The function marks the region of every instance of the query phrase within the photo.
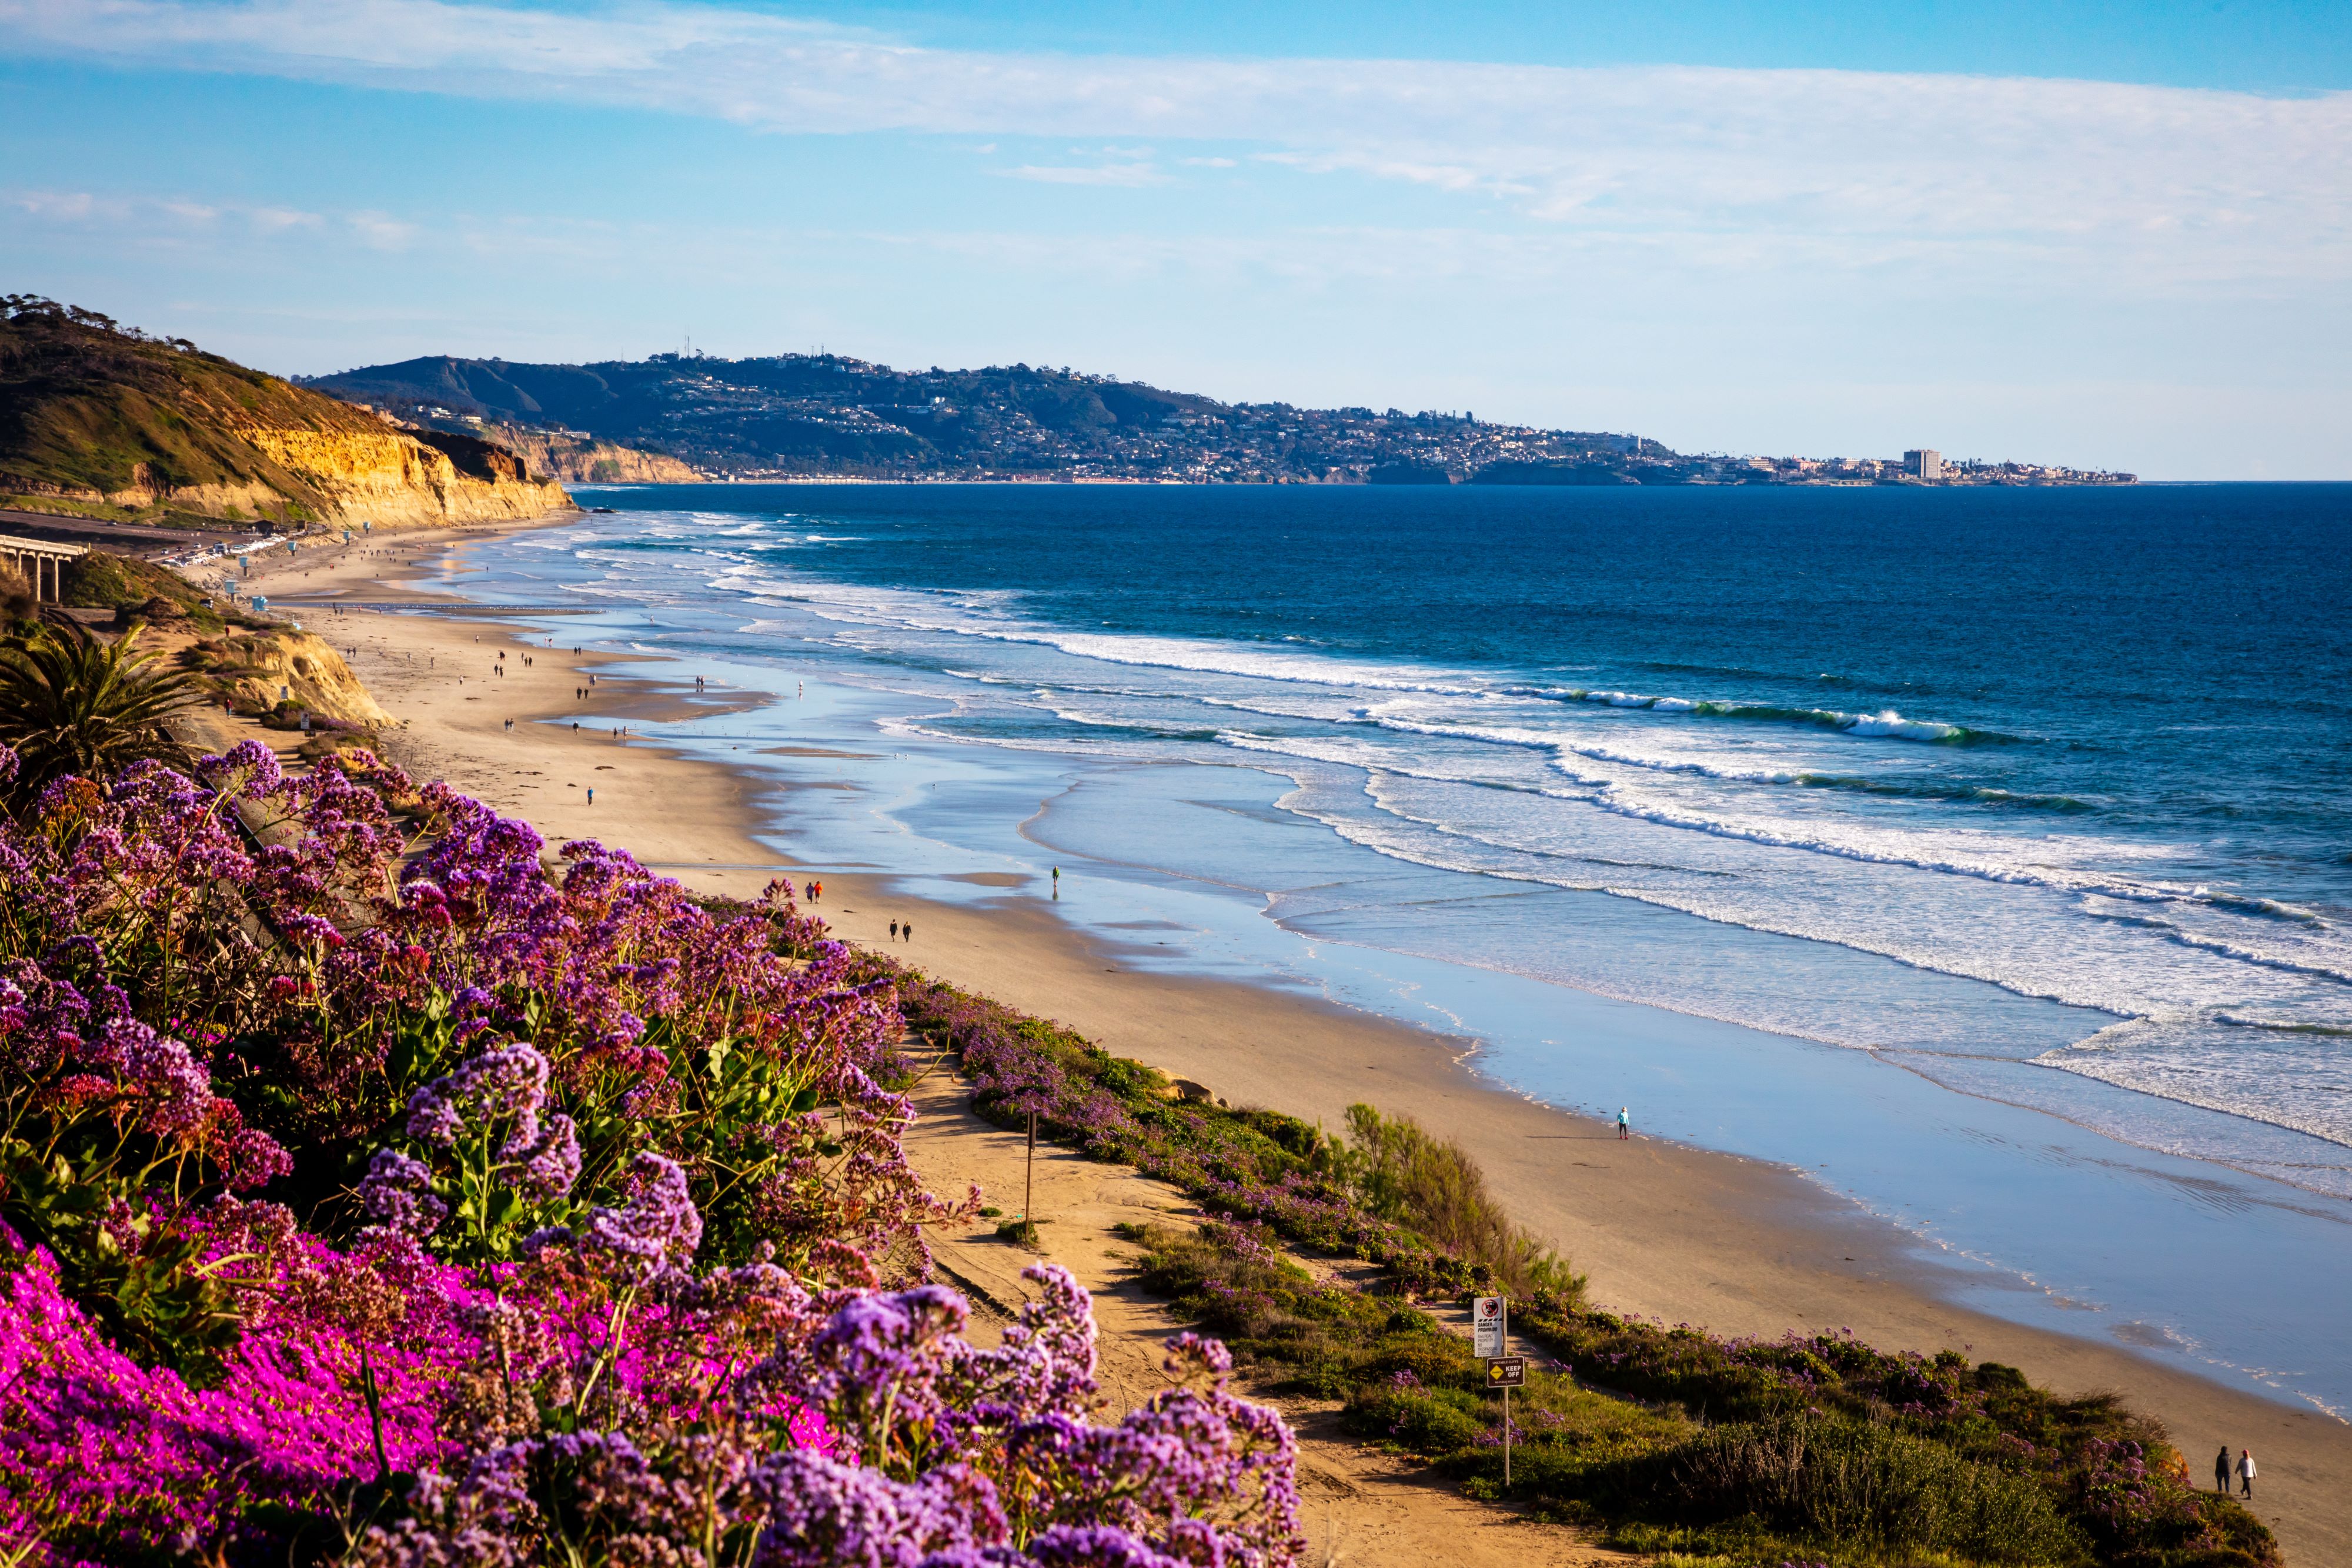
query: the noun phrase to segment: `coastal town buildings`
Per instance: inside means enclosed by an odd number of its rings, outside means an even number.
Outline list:
[[[834,353],[738,360],[665,353],[647,360],[570,366],[435,358],[355,370],[308,382],[317,390],[384,408],[427,427],[475,430],[490,422],[516,430],[617,443],[678,458],[707,478],[744,481],[813,478],[1412,485],[2042,484],[2130,483],[2132,476],[2013,464],[1948,464],[1933,449],[1913,449],[1897,460],[1747,456],[1680,453],[1639,434],[1551,429],[1485,421],[1466,412],[1233,403],[1097,374],[1025,364],[974,370],[901,371]]]

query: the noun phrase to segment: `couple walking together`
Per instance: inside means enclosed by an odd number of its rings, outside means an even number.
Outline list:
[[[2257,1469],[2249,1450],[2242,1449],[2234,1469],[2242,1487],[2241,1496],[2251,1498]],[[2229,1449],[2225,1444],[2221,1447],[2215,1461],[2216,1490],[2225,1494],[2230,1491],[2232,1469]]]

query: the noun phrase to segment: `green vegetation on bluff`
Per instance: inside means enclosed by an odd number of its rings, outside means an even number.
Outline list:
[[[28,295],[0,296],[0,504],[25,505],[95,517],[193,526],[242,521],[294,524],[333,519],[347,504],[337,487],[359,480],[370,506],[443,516],[452,511],[447,476],[492,486],[530,483],[519,459],[500,446],[461,434],[398,431],[370,412],[205,351],[184,339],[152,337],[92,311]],[[527,515],[508,505],[499,515]]]
[[[148,497],[206,486],[242,490],[257,486],[277,494],[277,506],[255,508],[279,520],[299,521],[312,515],[321,499],[308,484],[254,448],[238,432],[258,425],[325,431],[383,428],[363,412],[204,351],[184,340],[150,337],[96,313],[23,295],[0,298],[0,491],[36,496],[54,492]],[[147,515],[156,509],[150,498],[110,515]]]
[[[917,1035],[956,1051],[981,1114],[1011,1126],[1035,1111],[1042,1134],[1172,1182],[1216,1218],[1194,1227],[1134,1226],[1122,1233],[1143,1249],[1138,1282],[1229,1343],[1237,1360],[1282,1390],[1346,1402],[1340,1419],[1355,1435],[1426,1461],[1475,1497],[1517,1501],[1539,1516],[1601,1527],[1610,1543],[1688,1568],[1807,1563],[1840,1568],[2268,1568],[2281,1560],[2267,1528],[2232,1500],[2195,1490],[2162,1427],[2107,1394],[2063,1398],[2001,1364],[1879,1350],[1842,1333],[1744,1341],[1611,1314],[1584,1301],[1582,1281],[1507,1218],[1467,1155],[1405,1118],[1354,1106],[1346,1141],[1279,1113],[1170,1098],[1167,1079],[1061,1030],[868,954],[866,963],[897,980],[902,1012]],[[1503,1485],[1502,1410],[1467,1343],[1422,1307],[1500,1289],[1515,1297],[1511,1329],[1531,1364],[1512,1412],[1513,1479]]]

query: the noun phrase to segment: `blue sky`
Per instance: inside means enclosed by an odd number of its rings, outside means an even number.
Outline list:
[[[1472,410],[1486,418],[1643,433],[1686,450],[1879,455],[1926,443],[1955,455],[2079,462],[2171,477],[2352,478],[2352,26],[2342,5],[1196,5],[1052,1],[952,6],[450,3],[446,0],[0,0],[0,286],[73,300],[284,372],[313,372],[424,352],[579,360],[678,347],[738,355],[819,346],[898,364],[1063,363],[1239,399]]]

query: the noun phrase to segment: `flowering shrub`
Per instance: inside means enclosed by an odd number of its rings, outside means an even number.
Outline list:
[[[182,1202],[197,1194],[251,1188],[287,1173],[291,1159],[273,1139],[246,1127],[236,1104],[214,1093],[210,1075],[185,1047],[129,1014],[129,997],[118,987],[88,980],[98,960],[96,945],[86,938],[59,944],[45,965],[19,958],[0,961],[0,1215],[42,1246],[75,1289],[99,1303],[117,1338],[147,1354],[194,1364],[207,1364],[234,1335],[220,1285],[195,1268],[200,1249],[195,1238],[175,1232],[149,1194],[159,1187]]]
[[[457,1223],[437,1249],[476,1261],[511,1256],[521,1232],[536,1233],[569,1215],[565,1200],[582,1170],[582,1155],[574,1122],[562,1113],[548,1113],[550,1063],[535,1047],[519,1042],[484,1051],[414,1092],[404,1129],[420,1155],[388,1147],[377,1150],[358,1188],[361,1206],[379,1231],[422,1240],[435,1236],[453,1216]]]
[[[0,1238],[0,1527],[12,1556],[29,1548],[58,1561],[115,1562],[148,1540],[183,1556],[219,1543],[236,1522],[290,1504],[302,1510],[362,1479],[414,1469],[453,1449],[436,1428],[441,1386],[473,1358],[478,1343],[467,1323],[478,1299],[451,1275],[418,1260],[341,1256],[296,1231],[282,1208],[230,1203],[216,1208],[196,1236],[205,1262],[245,1258],[247,1290],[226,1293],[243,1332],[223,1352],[212,1387],[193,1383],[171,1367],[143,1365],[109,1339],[95,1318],[68,1296],[54,1256],[4,1231]]]
[[[295,779],[252,744],[180,773],[142,763],[109,780],[59,780],[0,839],[0,1557],[13,1563],[691,1562],[1268,1565],[1298,1550],[1290,1436],[1273,1414],[1232,1396],[1221,1346],[1172,1343],[1170,1387],[1113,1423],[1097,1408],[1089,1303],[1066,1274],[1038,1271],[1040,1298],[994,1350],[967,1342],[961,1298],[929,1284],[920,1226],[970,1209],[930,1197],[904,1160],[903,1032],[893,988],[780,896],[716,915],[615,851],[568,844],[551,873],[531,830],[352,750]]]

